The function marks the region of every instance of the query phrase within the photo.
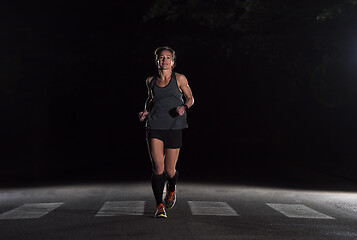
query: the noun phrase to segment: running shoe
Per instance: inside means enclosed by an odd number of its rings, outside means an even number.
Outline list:
[[[164,205],[161,202],[157,207],[157,209],[155,213],[155,217],[158,218],[167,218],[167,216]]]
[[[168,210],[169,209],[173,208],[176,202],[176,191],[170,192],[168,186],[168,185],[167,183],[166,190],[167,188],[166,193],[166,195],[164,200],[165,206]]]

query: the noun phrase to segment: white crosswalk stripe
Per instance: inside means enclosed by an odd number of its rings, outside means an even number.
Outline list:
[[[0,214],[0,219],[30,219],[39,218],[47,214],[62,205],[64,203],[28,203],[7,212]]]
[[[230,207],[227,203],[223,202],[217,202],[197,201],[188,201],[188,203],[191,209],[192,214],[195,215],[204,215],[225,216],[238,216],[238,213]]]
[[[145,201],[115,201],[111,202],[106,202],[99,211],[96,215],[96,217],[112,216],[129,215],[143,215],[144,211]]]
[[[268,206],[278,211],[286,216],[290,218],[301,218],[322,219],[334,219],[334,218],[324,214],[318,212],[304,205],[300,204],[282,204],[266,203]]]
[[[64,203],[62,202],[55,203],[29,203],[0,214],[0,220],[7,219],[34,219],[42,217],[59,207]],[[110,201],[104,203],[100,210],[97,212],[96,217],[104,217],[130,215],[144,215],[145,201]],[[192,215],[215,216],[240,216],[230,205],[225,202],[199,201],[188,201],[188,202]],[[321,213],[301,204],[291,204],[269,203],[265,204],[289,218],[300,218],[323,219],[335,219],[335,218]]]

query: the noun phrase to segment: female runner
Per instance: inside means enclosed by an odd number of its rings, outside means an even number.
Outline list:
[[[158,69],[158,75],[149,77],[145,80],[148,90],[148,97],[146,101],[144,111],[139,113],[140,122],[146,120],[147,143],[150,157],[152,162],[153,170],[151,181],[157,208],[155,213],[155,217],[162,218],[167,218],[167,214],[164,208],[171,209],[176,201],[176,184],[178,177],[178,173],[176,170],[176,165],[182,143],[182,129],[188,128],[187,121],[187,110],[193,105],[194,101],[186,76],[172,71],[175,66],[176,57],[175,51],[168,47],[160,47],[155,50],[155,58]],[[162,197],[166,178],[168,182],[166,194],[164,201],[162,201]],[[185,101],[183,99],[184,95]]]

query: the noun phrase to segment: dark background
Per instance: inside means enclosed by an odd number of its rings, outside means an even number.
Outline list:
[[[189,111],[189,129],[184,131],[184,143],[178,165],[182,180],[194,180],[238,182],[256,181],[271,183],[301,182],[306,177],[319,174],[354,180],[357,167],[356,129],[357,113],[357,10],[356,1],[271,1],[156,0],[152,1],[98,1],[92,4],[85,1],[1,2],[0,73],[0,149],[0,178],[3,185],[22,183],[39,184],[57,181],[113,181],[150,179],[151,167],[145,141],[144,124],[138,121],[137,113],[142,110],[147,96],[145,78],[156,73],[153,52],[157,46],[168,45],[177,51],[177,72],[183,73],[188,79],[195,98],[195,104]]]

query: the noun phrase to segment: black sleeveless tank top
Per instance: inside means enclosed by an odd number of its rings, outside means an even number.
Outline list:
[[[174,130],[183,129],[188,127],[187,122],[187,116],[186,112],[181,116],[176,112],[176,108],[181,105],[184,104],[183,95],[179,89],[177,83],[176,76],[174,72],[172,72],[171,78],[168,84],[164,87],[159,87],[157,84],[157,76],[153,77],[152,81],[150,82],[149,87],[152,92],[152,100],[149,105],[148,110],[149,112],[147,116],[147,127],[151,129],[164,130]]]

